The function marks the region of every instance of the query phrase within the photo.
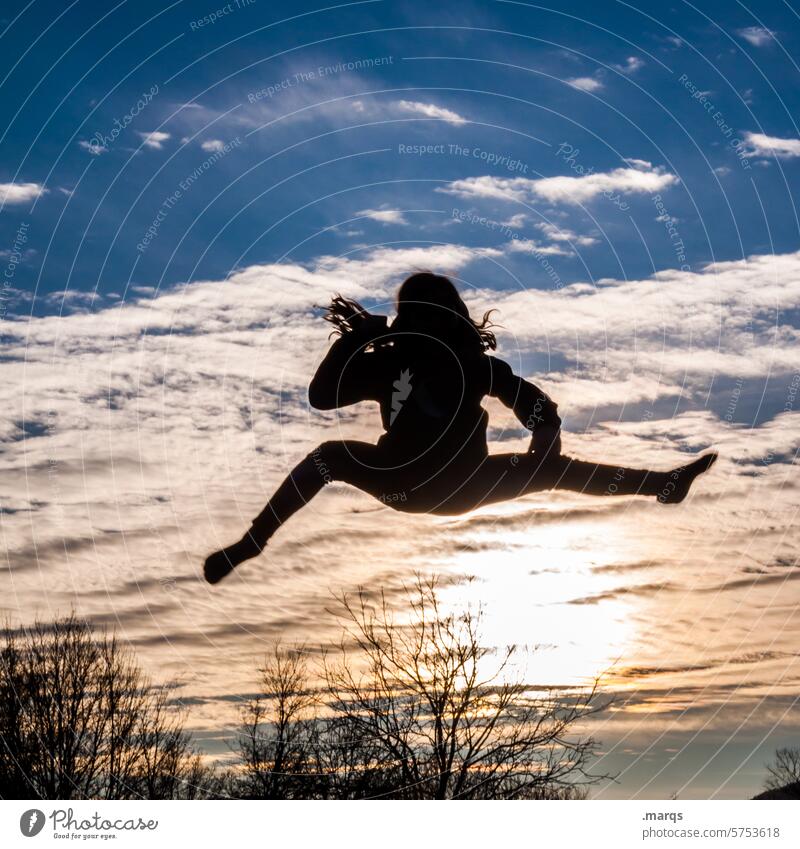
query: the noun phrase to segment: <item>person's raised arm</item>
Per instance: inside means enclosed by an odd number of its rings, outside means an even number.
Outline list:
[[[561,424],[557,404],[540,388],[516,375],[508,364],[494,357],[488,357],[491,367],[489,394],[495,397],[512,410],[524,427],[533,434],[531,451],[547,453],[551,449],[558,455],[561,451],[560,432]]]
[[[353,329],[345,331],[333,344],[317,370],[309,386],[308,395],[310,405],[316,409],[329,410],[370,399],[373,393],[375,354],[364,352],[367,346],[386,331],[387,317],[365,314],[362,319],[353,325]]]

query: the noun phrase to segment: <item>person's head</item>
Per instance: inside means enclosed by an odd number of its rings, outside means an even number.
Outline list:
[[[392,325],[392,331],[431,337],[448,345],[461,352],[482,351],[496,348],[495,335],[487,328],[491,325],[488,311],[479,323],[474,321],[454,284],[447,277],[427,272],[414,273],[404,281],[399,290],[397,300],[397,317]]]

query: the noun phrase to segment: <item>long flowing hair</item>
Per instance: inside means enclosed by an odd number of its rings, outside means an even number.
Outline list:
[[[455,321],[441,321],[441,341],[465,353],[474,353],[495,350],[497,346],[496,336],[490,328],[496,326],[490,318],[494,310],[487,311],[479,322],[474,320],[455,286],[449,278],[428,272],[420,272],[412,275],[405,280],[398,291],[397,304],[398,317],[392,328],[412,329],[403,325],[403,318],[409,310],[433,310],[435,315],[444,317],[455,317]],[[360,303],[337,294],[332,300],[323,317],[333,325],[337,334],[346,334],[356,329],[361,317],[369,313]]]

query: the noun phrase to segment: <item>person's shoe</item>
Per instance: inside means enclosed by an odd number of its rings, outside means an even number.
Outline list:
[[[702,456],[692,463],[667,473],[667,482],[658,494],[658,501],[663,504],[676,504],[683,501],[696,477],[709,470],[718,458],[718,454],[713,452]]]
[[[260,543],[247,532],[242,539],[232,545],[214,553],[207,558],[204,565],[204,577],[209,584],[216,584],[229,574],[237,566],[249,559],[256,557],[263,551],[264,545]]]

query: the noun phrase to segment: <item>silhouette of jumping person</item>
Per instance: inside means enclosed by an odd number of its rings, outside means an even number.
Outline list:
[[[243,561],[257,556],[280,526],[314,497],[327,482],[343,482],[359,488],[389,506],[404,512],[458,515],[482,506],[545,490],[560,489],[599,495],[646,495],[668,504],[682,502],[695,478],[709,469],[718,456],[711,452],[685,466],[667,472],[633,469],[581,461],[562,455],[558,406],[538,387],[515,375],[509,365],[487,353],[497,347],[487,312],[480,323],[475,322],[450,279],[430,273],[417,273],[408,278],[399,289],[396,320],[389,326],[385,317],[369,314],[358,303],[336,296],[325,315],[339,334],[310,383],[309,402],[315,409],[330,410],[368,400],[378,402],[385,432],[375,444],[349,440],[324,441],[293,469],[241,540],[207,558],[204,573],[209,583],[217,583]],[[487,415],[480,402],[487,395],[500,399],[532,434],[529,451],[522,454],[488,454]]]

